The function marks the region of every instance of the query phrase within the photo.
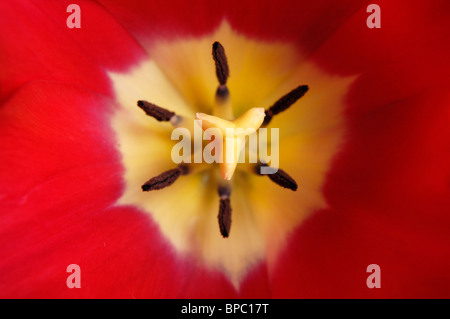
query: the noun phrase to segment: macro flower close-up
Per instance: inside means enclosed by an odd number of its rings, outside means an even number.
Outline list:
[[[12,298],[450,298],[450,90],[449,70],[450,3],[446,1],[358,0],[334,1],[144,1],[134,0],[60,1],[20,0],[0,3],[0,297]]]

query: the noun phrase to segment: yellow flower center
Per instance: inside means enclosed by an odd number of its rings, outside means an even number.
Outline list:
[[[305,60],[298,48],[291,44],[279,42],[265,42],[249,38],[234,31],[225,21],[214,33],[197,38],[187,38],[145,43],[151,58],[126,73],[110,73],[120,107],[112,119],[112,125],[116,132],[124,169],[125,189],[117,205],[135,205],[148,214],[158,224],[162,235],[182,258],[193,258],[206,267],[224,272],[237,289],[247,273],[260,262],[266,261],[270,273],[290,234],[310,213],[327,206],[322,189],[334,155],[339,149],[345,135],[343,111],[345,94],[355,77],[343,78],[326,74],[313,64]],[[310,91],[289,109],[273,117],[269,126],[279,128],[279,152],[280,166],[300,185],[297,192],[287,191],[271,182],[270,178],[251,173],[247,165],[224,164],[219,171],[214,163],[187,174],[172,161],[171,152],[175,142],[171,140],[172,124],[159,122],[142,114],[135,101],[145,100],[168,109],[184,120],[194,123],[195,116],[206,125],[222,128],[231,127],[252,112],[260,113],[292,89],[303,83],[309,84]],[[211,59],[211,44],[218,39],[226,49],[230,73],[227,85],[230,95],[225,114],[214,112],[217,107],[217,74]],[[141,186],[149,178],[174,169],[180,177],[169,187],[152,192],[142,192]],[[232,234],[225,240],[217,229],[218,211],[226,212],[226,205],[231,205],[233,214]],[[232,189],[231,195],[222,189],[224,178],[232,177],[227,185]],[[249,126],[252,119],[240,122],[240,126]],[[263,121],[259,118],[254,127],[258,128]]]

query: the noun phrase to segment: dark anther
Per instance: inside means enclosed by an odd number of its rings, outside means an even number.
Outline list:
[[[296,191],[298,187],[296,181],[285,172],[283,170],[279,169],[276,174],[270,174],[268,175],[271,180],[277,184],[285,188],[292,189],[290,190]]]
[[[159,121],[168,121],[176,114],[173,112],[155,105],[149,102],[140,100],[136,103],[146,114],[154,118]]]
[[[220,43],[216,41],[213,45],[212,50],[213,59],[214,59],[216,67],[216,74],[219,81],[220,85],[224,85],[226,84],[229,73],[227,58],[226,59],[225,51],[223,47]]]
[[[231,224],[231,207],[230,200],[229,198],[227,199],[220,199],[219,216],[218,214],[219,225],[220,231],[223,237],[226,238],[229,236]]]
[[[188,166],[184,164],[180,164],[177,168],[169,170],[157,176],[152,178],[142,185],[142,191],[149,191],[162,189],[171,185],[177,180],[179,176],[188,174]]]
[[[265,115],[264,121],[262,125],[264,126],[268,125],[272,118],[274,116],[289,108],[293,104],[299,99],[308,91],[309,87],[306,85],[302,85],[291,91],[282,97],[272,105],[269,109],[265,111]]]
[[[260,165],[256,165],[255,168],[255,172],[260,175],[266,175],[275,183],[284,188],[291,189],[289,190],[295,191],[299,188],[295,180],[290,176],[283,170],[281,169],[276,169],[278,170],[273,169],[273,172],[270,172],[270,169],[269,169],[268,174],[261,174],[261,167],[265,167],[270,168],[266,164],[262,164]]]
[[[230,201],[230,195],[231,191],[229,187],[224,186],[220,186],[218,190],[219,196],[220,196],[219,211],[218,217],[219,227],[222,236],[226,239],[229,235],[231,226],[231,213],[232,211]]]

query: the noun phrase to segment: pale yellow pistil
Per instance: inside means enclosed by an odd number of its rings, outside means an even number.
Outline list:
[[[222,138],[222,147],[217,151],[221,152],[217,156],[220,160],[220,168],[221,176],[226,180],[231,180],[237,165],[240,154],[245,145],[245,138],[251,134],[255,134],[264,121],[265,113],[264,108],[251,108],[235,120],[229,121],[216,116],[209,115],[202,113],[196,113],[196,119],[202,129],[207,133],[215,129],[220,135]]]

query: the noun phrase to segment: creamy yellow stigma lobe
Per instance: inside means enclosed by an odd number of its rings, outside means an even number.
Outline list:
[[[200,124],[203,130],[214,129],[218,129],[223,137],[222,148],[222,154],[218,156],[223,158],[220,164],[220,173],[225,180],[231,180],[237,165],[241,150],[245,142],[246,137],[251,134],[256,134],[256,130],[260,127],[263,122],[265,115],[264,108],[251,108],[240,117],[232,121],[225,120],[218,117],[201,113],[196,113],[196,119]]]

